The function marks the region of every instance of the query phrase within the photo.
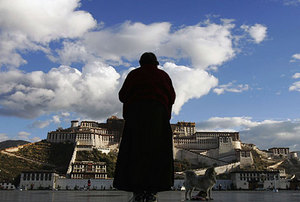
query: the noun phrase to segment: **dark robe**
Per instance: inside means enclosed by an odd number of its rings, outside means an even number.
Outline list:
[[[123,114],[125,123],[117,161],[113,185],[117,189],[134,192],[145,191],[157,192],[169,190],[173,186],[174,176],[172,142],[172,130],[169,122],[171,115],[171,109],[175,99],[175,93],[169,75],[162,70],[158,69],[156,65],[145,65],[130,72],[127,77],[119,93],[120,102],[123,102]]]

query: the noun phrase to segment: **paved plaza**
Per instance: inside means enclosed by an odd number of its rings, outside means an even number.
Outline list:
[[[128,202],[132,195],[133,194],[125,192],[119,191],[20,191],[14,190],[16,191],[0,191],[0,201],[3,202],[70,202]],[[262,201],[281,202],[287,201],[291,202],[296,201],[300,201],[300,191],[280,191],[276,193],[269,191],[213,191],[213,197],[215,202],[221,202],[225,201],[236,202],[247,202],[253,201],[258,202]],[[158,202],[177,202],[184,201],[184,191],[170,191],[168,192],[163,192],[158,194]]]

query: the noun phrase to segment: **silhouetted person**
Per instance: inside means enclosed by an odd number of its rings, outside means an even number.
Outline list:
[[[172,141],[172,131],[169,121],[171,117],[171,112],[172,106],[175,100],[175,94],[171,79],[166,72],[157,68],[158,63],[156,56],[152,53],[146,52],[141,57],[139,62],[141,67],[133,70],[129,73],[119,93],[119,98],[123,105],[123,115],[125,123],[117,161],[113,185],[116,189],[129,191],[134,193],[133,201],[156,201],[156,193],[160,191],[165,191],[170,190],[173,185],[174,177]]]

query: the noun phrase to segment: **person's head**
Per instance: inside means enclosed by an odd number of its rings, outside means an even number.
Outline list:
[[[158,62],[156,57],[155,54],[154,54],[151,52],[146,52],[144,53],[143,53],[139,61],[139,62],[141,66],[146,64],[159,65],[159,62]]]

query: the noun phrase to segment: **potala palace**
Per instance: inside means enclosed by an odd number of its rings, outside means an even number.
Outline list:
[[[239,132],[232,132],[196,131],[195,122],[178,122],[175,124],[171,124],[173,135],[173,149],[174,159],[183,161],[186,160],[193,165],[197,165],[214,166],[218,174],[231,172],[233,182],[237,188],[244,189],[261,186],[265,188],[272,186],[274,179],[281,179],[281,183],[277,183],[279,187],[283,188],[287,187],[288,182],[284,171],[280,171],[270,166],[269,170],[264,171],[246,170],[253,165],[254,161],[251,151],[255,150],[259,155],[269,159],[278,156],[297,159],[297,153],[289,151],[289,148],[271,148],[267,151],[261,151],[254,144],[241,143]],[[97,184],[102,187],[111,188],[112,179],[107,179],[106,162],[78,161],[76,157],[78,151],[92,151],[96,149],[104,153],[108,153],[113,150],[118,151],[119,143],[122,137],[122,132],[124,124],[124,120],[113,116],[107,119],[106,123],[100,123],[93,121],[82,121],[72,120],[69,128],[64,129],[60,128],[54,131],[49,132],[47,136],[47,142],[56,143],[70,142],[74,144],[74,151],[66,174],[66,178],[62,179],[56,173],[38,173],[24,172],[21,176],[21,185],[27,187],[31,184],[39,183],[41,187],[41,178],[45,179],[48,175],[46,185],[53,187],[61,186],[73,189],[77,186],[86,185],[88,179],[92,180],[93,184]],[[203,173],[203,170],[197,170],[198,174]],[[245,171],[236,171],[236,168],[241,169]],[[50,182],[49,179],[57,179]],[[266,176],[265,180],[262,176]],[[261,184],[263,178],[263,186]]]

